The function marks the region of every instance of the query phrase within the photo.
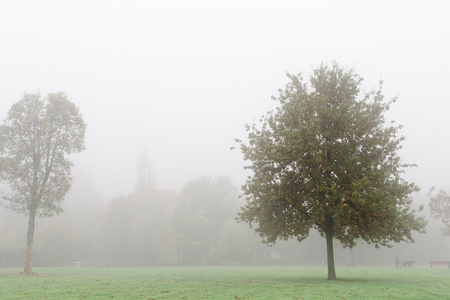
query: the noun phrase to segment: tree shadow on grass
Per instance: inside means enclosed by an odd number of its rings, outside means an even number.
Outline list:
[[[276,281],[280,283],[290,284],[297,283],[318,283],[323,284],[330,283],[343,284],[348,283],[352,284],[363,283],[371,283],[384,282],[387,280],[384,278],[371,277],[369,278],[363,278],[345,277],[347,276],[339,277],[334,280],[328,280],[326,276],[320,276],[316,275],[310,276],[304,275],[300,276],[296,275],[292,275],[288,276],[280,276],[276,277],[264,276],[259,279],[265,278],[269,281],[275,282]],[[389,281],[393,281],[390,278]]]

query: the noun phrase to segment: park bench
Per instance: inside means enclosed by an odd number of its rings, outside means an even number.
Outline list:
[[[433,267],[433,265],[440,265],[438,264],[448,265],[448,268],[450,268],[450,261],[431,261],[429,262],[432,269]]]

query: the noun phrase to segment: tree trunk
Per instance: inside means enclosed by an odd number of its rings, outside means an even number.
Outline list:
[[[328,232],[324,235],[326,235],[327,255],[328,275],[328,280],[334,280],[336,279],[335,266],[334,260],[333,243],[333,234],[329,232]]]
[[[24,272],[27,273],[32,273],[32,264],[33,244],[34,239],[35,221],[35,211],[30,211],[29,219],[28,223],[27,240],[25,263]]]

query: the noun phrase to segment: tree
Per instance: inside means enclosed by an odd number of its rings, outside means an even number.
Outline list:
[[[74,228],[62,220],[56,220],[54,219],[43,225],[37,234],[35,246],[35,262],[47,267],[54,267],[63,266],[65,262],[69,260],[75,249],[79,237]]]
[[[302,76],[287,74],[290,81],[274,100],[279,102],[279,107],[265,115],[260,120],[261,126],[247,124],[248,143],[237,140],[245,160],[251,163],[244,168],[252,171],[243,187],[243,194],[246,198],[246,204],[238,214],[238,220],[257,225],[256,230],[270,245],[278,239],[296,238],[299,242],[306,239],[313,227],[326,239],[328,268],[328,279],[336,279],[333,250],[333,239],[337,239],[345,246],[352,247],[359,238],[376,245],[390,246],[389,242],[412,241],[411,231],[423,232],[426,223],[423,217],[417,217],[411,207],[412,200],[409,195],[419,188],[401,178],[404,168],[411,166],[403,163],[397,154],[403,137],[397,136],[401,126],[385,125],[384,114],[396,99],[384,103],[380,84],[379,88],[360,96],[360,85],[363,79],[351,69],[342,68],[336,62],[329,66],[323,64],[313,72],[308,85],[303,80]]]
[[[141,153],[137,160],[137,166],[138,180],[136,185],[138,190],[139,189],[145,187],[152,189],[156,189],[156,179],[155,172],[151,164],[148,159],[148,154],[147,150],[146,150]]]
[[[70,174],[72,162],[66,157],[73,153],[78,153],[84,149],[85,124],[76,106],[68,100],[64,93],[49,93],[44,99],[38,94],[25,94],[22,99],[12,106],[0,128],[0,179],[9,184],[12,192],[2,196],[3,205],[19,213],[25,214],[28,218],[27,244],[24,271],[27,273],[32,272],[32,258],[35,223],[35,217],[48,217],[62,212],[61,203],[71,186],[71,178]]]
[[[245,263],[250,261],[252,249],[252,239],[248,229],[243,227],[242,224],[238,224],[235,219],[228,219],[225,223],[220,233],[219,239],[210,251],[212,255],[218,258],[220,263],[229,264]]]
[[[430,198],[430,210],[431,216],[442,221],[444,225],[441,229],[444,236],[450,237],[450,197],[444,190],[440,190],[438,194]],[[434,186],[430,191],[430,195],[433,190],[434,190]]]
[[[3,267],[13,265],[16,255],[18,247],[17,242],[16,231],[5,227],[1,219],[0,220],[0,266]]]
[[[203,176],[197,180],[190,181],[181,189],[174,213],[174,226],[177,230],[178,246],[177,255],[179,264],[202,264],[211,263],[211,248],[217,243],[220,238],[221,231],[224,226],[226,221],[235,215],[237,192],[231,181],[228,177],[222,177],[212,178]]]
[[[108,264],[121,265],[151,265],[169,263],[174,259],[175,241],[174,229],[170,218],[176,197],[175,192],[156,189],[155,180],[155,173],[148,159],[147,151],[145,151],[137,158],[137,172],[138,178],[134,190],[130,194],[112,199],[108,204],[106,223]]]

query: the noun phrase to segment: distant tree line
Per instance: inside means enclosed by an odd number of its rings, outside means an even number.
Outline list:
[[[147,181],[139,179],[134,190],[127,195],[113,198],[103,204],[91,194],[79,195],[79,190],[75,187],[74,195],[70,195],[65,208],[65,213],[60,216],[46,220],[38,220],[44,224],[36,228],[35,254],[34,265],[39,266],[67,266],[79,261],[83,266],[104,267],[172,265],[243,264],[249,264],[261,259],[257,257],[259,249],[264,247],[257,236],[246,226],[235,221],[236,213],[240,206],[237,189],[228,177],[213,178],[205,176],[189,182],[178,192],[171,190],[161,190],[152,185],[142,183]],[[14,230],[8,230],[4,224],[0,223],[0,266],[17,265],[23,262],[21,241]]]
[[[238,207],[236,189],[232,184],[230,180],[224,177],[214,178],[204,177],[187,183],[179,192],[159,190],[148,186],[137,186],[133,192],[126,196],[112,199],[107,206],[104,225],[106,232],[105,242],[107,265],[117,266],[130,265],[201,265],[215,263],[236,263],[251,262],[250,246],[245,235],[250,233],[247,229],[234,221],[235,214]],[[231,237],[229,231],[234,232]]]
[[[273,264],[326,265],[326,251],[323,238],[314,230],[304,244],[295,240],[281,241],[270,247],[262,243],[260,238],[246,224],[235,222],[236,213],[244,202],[237,197],[238,189],[227,177],[203,177],[189,181],[179,192],[135,185],[135,189],[127,195],[106,199],[96,191],[88,176],[80,176],[76,173],[73,188],[64,204],[64,213],[60,216],[37,220],[35,243],[34,266],[38,267],[73,266],[75,261],[86,267],[124,267],[188,265]],[[402,260],[413,259],[419,264],[425,264],[431,259],[445,259],[448,253],[447,240],[441,236],[439,221],[430,219],[426,235],[417,235],[415,244],[398,244],[393,249],[383,248],[377,249],[360,240],[352,250],[337,243],[335,252],[337,265],[393,264],[397,253]],[[0,268],[22,266],[25,248],[26,218],[0,207]],[[217,210],[213,209],[216,205],[222,205]],[[425,198],[415,201],[427,202]]]

